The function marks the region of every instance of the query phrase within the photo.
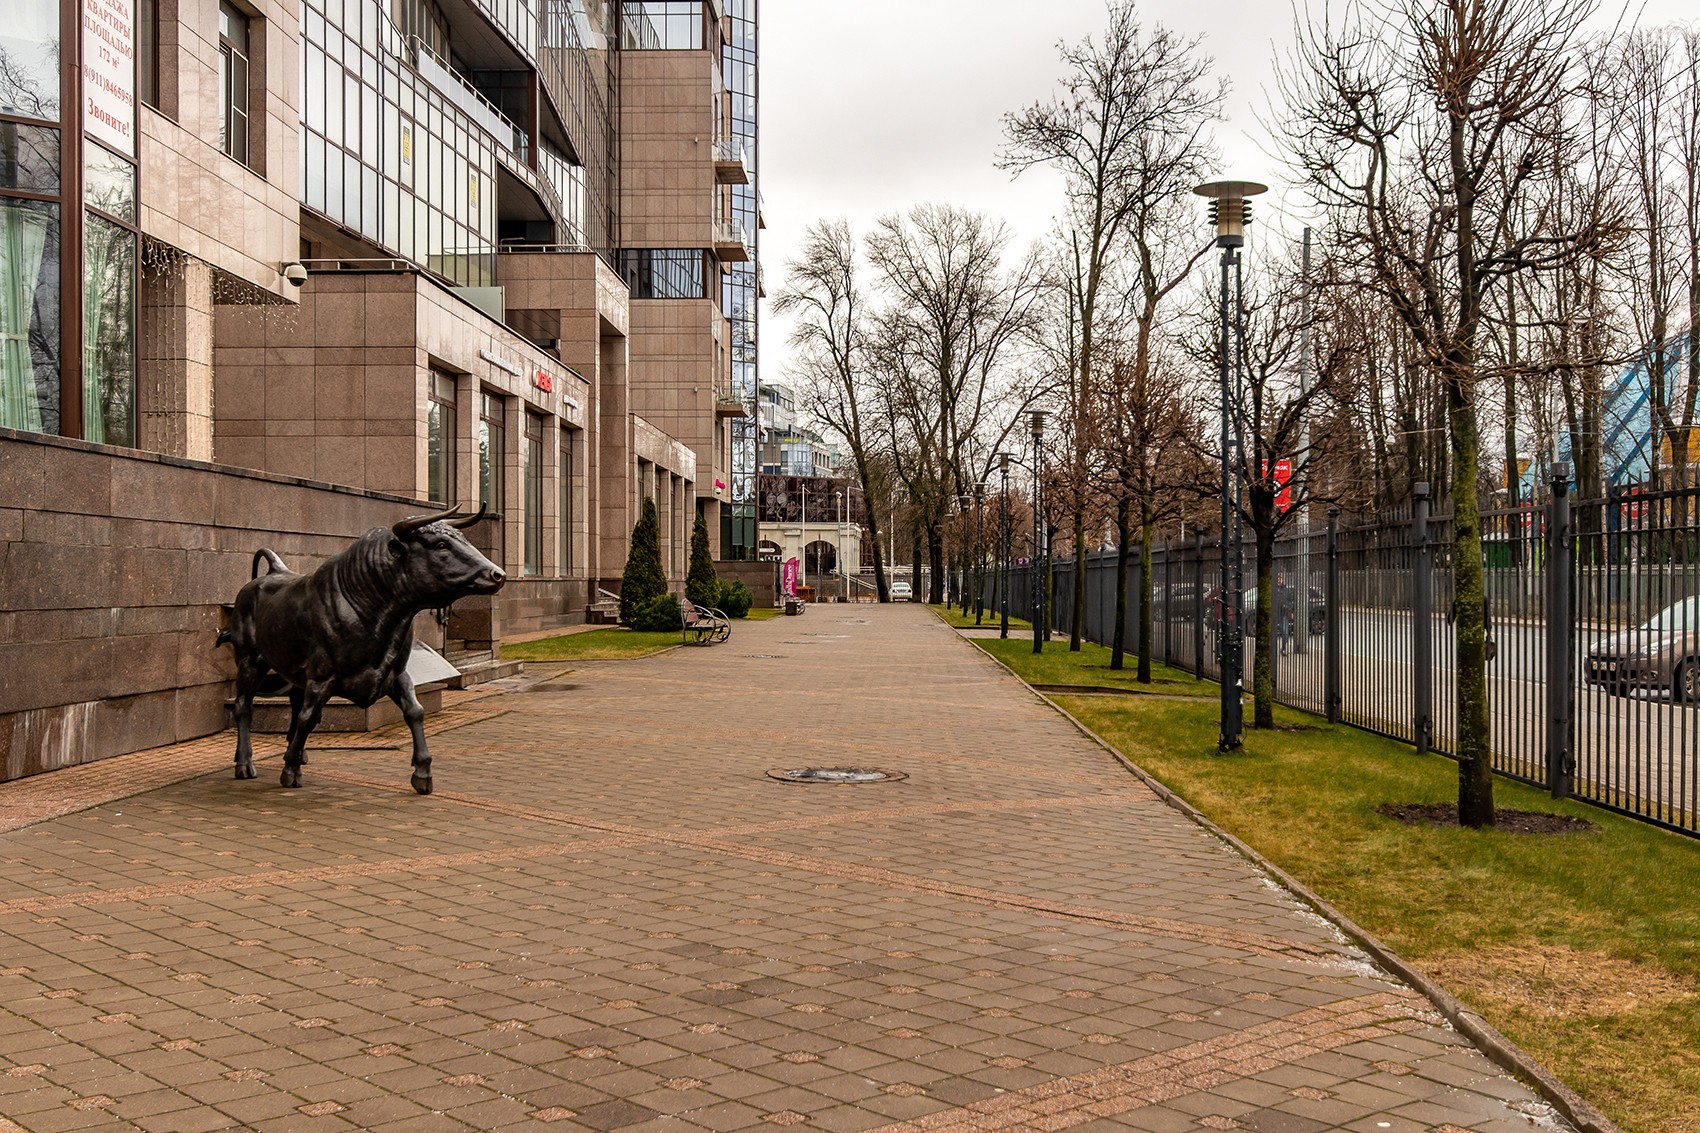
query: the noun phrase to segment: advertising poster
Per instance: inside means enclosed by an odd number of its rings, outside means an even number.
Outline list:
[[[87,134],[126,156],[136,157],[135,58],[135,11],[132,0],[83,0],[82,52],[84,128]]]

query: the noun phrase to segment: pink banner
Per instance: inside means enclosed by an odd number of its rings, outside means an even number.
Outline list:
[[[785,596],[794,596],[798,579],[800,563],[798,558],[794,557],[785,560],[782,569],[782,590]]]

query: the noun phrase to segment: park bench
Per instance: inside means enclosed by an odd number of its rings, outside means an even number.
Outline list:
[[[688,644],[707,645],[727,640],[730,633],[730,620],[725,613],[712,607],[697,605],[684,598],[680,603],[683,624],[682,629],[683,640]]]

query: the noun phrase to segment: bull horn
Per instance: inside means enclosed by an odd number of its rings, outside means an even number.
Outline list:
[[[429,524],[452,517],[459,514],[458,504],[445,511],[419,516],[405,518],[395,523],[392,527],[392,534],[398,538],[404,538],[410,533]]]
[[[485,518],[488,512],[487,502],[481,501],[479,509],[474,515],[448,521],[450,526],[460,529],[472,527]]]

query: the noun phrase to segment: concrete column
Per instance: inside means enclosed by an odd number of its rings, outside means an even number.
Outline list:
[[[213,319],[212,270],[205,262],[187,257],[174,257],[159,265],[143,265],[139,317],[138,444],[144,450],[207,461],[213,460]]]

